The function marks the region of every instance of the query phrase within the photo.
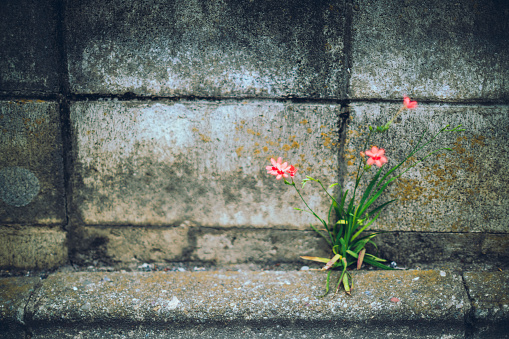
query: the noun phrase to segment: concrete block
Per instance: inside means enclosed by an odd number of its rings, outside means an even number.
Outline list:
[[[475,330],[473,338],[488,338],[505,337],[509,331],[509,273],[505,272],[466,272],[464,275],[465,283],[470,297],[472,301],[473,315]]]
[[[27,315],[36,334],[48,328],[70,329],[86,325],[89,329],[98,326],[120,327],[142,325],[174,332],[184,329],[196,329],[198,325],[222,329],[232,326],[251,326],[271,329],[271,333],[282,331],[286,328],[313,328],[327,331],[323,337],[329,337],[340,329],[345,337],[372,338],[369,334],[396,333],[398,337],[408,338],[408,329],[414,337],[424,338],[443,337],[461,338],[465,333],[465,318],[470,310],[470,305],[461,277],[450,272],[426,271],[395,271],[352,272],[355,286],[351,297],[343,293],[331,293],[325,298],[318,297],[324,290],[325,272],[158,272],[149,274],[137,273],[103,273],[56,274],[46,278],[27,306]],[[236,338],[247,336],[232,336]]]
[[[64,264],[67,262],[67,237],[65,232],[59,229],[42,227],[22,227],[4,226],[0,228],[0,267],[8,268],[27,269],[48,269],[55,268]]]
[[[65,204],[61,132],[58,103],[50,102],[24,100],[26,101],[0,101],[0,172],[0,222],[4,224],[12,224],[19,223],[36,225],[61,225],[66,221],[65,210]]]
[[[31,295],[40,283],[40,278],[24,277],[13,277],[9,278],[0,278],[0,338],[20,338],[25,337],[25,308]]]
[[[270,158],[281,156],[299,168],[298,182],[307,175],[323,179],[326,185],[337,180],[340,105],[323,104],[297,104],[261,101],[225,102],[180,101],[176,102],[99,101],[95,102],[74,102],[71,106],[72,127],[75,138],[74,152],[73,201],[82,223],[89,225],[158,225],[271,227],[276,226],[309,230],[309,222],[317,223],[312,216],[292,209],[296,207],[305,208],[292,188],[267,173],[265,167],[270,164]],[[329,202],[325,195],[319,192],[317,185],[308,184],[302,192],[309,204],[325,217]]]
[[[57,0],[43,0],[39,1],[27,0],[3,0],[0,4],[0,31],[2,35],[0,42],[0,92],[26,94],[36,93],[55,92],[59,90],[58,65],[59,59],[56,36],[57,16]]]
[[[468,233],[409,232],[388,232],[377,235],[374,240],[380,251],[381,257],[397,263],[399,267],[414,268],[424,265],[434,265],[431,267],[444,267],[456,270],[470,270],[474,267],[481,267],[487,269],[494,269],[498,267],[509,269],[509,233],[495,234],[474,232]]]
[[[354,98],[384,98],[397,99],[406,94],[422,99],[455,101],[478,100],[509,100],[509,85],[506,80],[509,76],[509,3],[504,1],[442,1],[438,0],[426,1],[379,1],[355,0],[353,13],[352,62],[349,97]]]
[[[151,262],[162,262],[182,260],[189,246],[188,229],[184,227],[162,228],[120,227],[80,227],[73,235],[73,242],[72,244],[74,255],[73,261],[85,265],[91,264],[96,260],[112,265],[119,263],[124,266],[131,264]]]
[[[327,243],[313,231],[277,230],[277,229],[247,230],[234,229],[228,230],[198,229],[193,236],[196,245],[191,254],[191,260],[210,262],[217,264],[227,264],[267,262],[295,262],[300,261],[309,266],[310,262],[299,258],[302,255],[327,257],[331,253]]]
[[[388,131],[383,134],[375,134],[369,144],[384,148],[389,162],[385,165],[387,170],[402,161],[415,145],[425,129],[434,134],[447,124],[454,127],[461,123],[466,131],[458,133],[447,133],[431,144],[430,150],[451,146],[452,152],[441,151],[405,173],[402,177],[388,187],[379,203],[393,199],[400,199],[385,210],[372,228],[393,231],[397,230],[431,232],[478,232],[509,233],[507,222],[509,207],[509,176],[507,144],[507,136],[509,132],[509,106],[481,106],[421,104],[416,110],[403,112]],[[353,188],[360,152],[364,144],[369,125],[375,126],[385,124],[398,109],[399,105],[368,103],[356,103],[351,106],[351,120],[348,128],[343,157],[347,164],[346,189]],[[366,174],[365,179],[371,178],[376,171],[376,166]],[[428,153],[414,155],[413,161],[417,161]]]
[[[306,97],[335,98],[344,96],[345,81],[343,76],[345,69],[342,64],[344,51],[345,0],[311,2],[305,0],[235,1],[157,0],[148,5],[143,1],[93,1],[71,1],[68,6],[67,35],[70,87],[72,92],[82,94],[106,93],[111,94],[131,93],[148,96],[249,97]]]

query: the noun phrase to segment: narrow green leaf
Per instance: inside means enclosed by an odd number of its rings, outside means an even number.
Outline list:
[[[327,275],[326,282],[326,290],[324,294],[320,296],[319,297],[319,298],[323,298],[324,297],[328,294],[329,290],[330,276],[332,272],[332,271],[329,270]]]
[[[374,260],[378,262],[385,262],[388,260],[381,258],[380,258],[368,253],[365,254],[370,257],[373,261]]]
[[[325,239],[331,248],[333,247],[333,245],[331,241],[333,239],[329,239],[329,237],[328,237],[321,232],[314,226],[311,224],[310,223],[311,228],[321,236]]]
[[[389,201],[385,203],[384,203],[381,205],[368,212],[367,213],[368,216],[372,216],[373,215],[395,201],[399,200],[398,199],[394,199]]]
[[[381,173],[383,168],[381,167],[377,172],[370,182],[363,195],[359,203],[359,208],[362,208],[363,205],[366,200],[369,196],[379,177]]]
[[[365,257],[363,261],[373,266],[388,270],[395,270],[389,266],[387,266],[376,261],[372,260],[369,258]]]
[[[373,218],[366,224],[361,228],[352,236],[351,241],[352,241],[358,236],[378,218],[381,212],[381,209],[375,216],[374,218]]]
[[[350,250],[347,250],[346,252],[355,258],[358,258],[358,254]]]
[[[343,278],[343,285],[345,289],[345,292],[349,295],[351,295],[349,283],[348,278],[348,274],[345,274]]]

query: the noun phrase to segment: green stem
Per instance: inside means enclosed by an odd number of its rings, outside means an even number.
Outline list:
[[[294,187],[298,194],[301,199],[309,210],[316,218],[320,220],[323,225],[328,233],[332,243],[334,243],[334,240],[332,235],[329,229],[328,230],[328,225],[310,208],[306,201],[305,201],[292,178],[292,180],[291,185]]]

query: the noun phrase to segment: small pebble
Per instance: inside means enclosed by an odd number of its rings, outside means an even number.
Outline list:
[[[302,271],[305,271],[311,269],[307,266],[303,266],[299,269]]]
[[[444,271],[440,271],[440,276],[445,277],[446,276],[446,272]]]

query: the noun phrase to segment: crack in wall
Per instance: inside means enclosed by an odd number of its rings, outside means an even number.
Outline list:
[[[475,325],[475,310],[474,301],[470,294],[470,293],[465,277],[464,272],[461,272],[461,277],[463,285],[464,288],[471,306],[469,312],[465,314],[465,338],[472,338],[475,331],[476,326]]]

